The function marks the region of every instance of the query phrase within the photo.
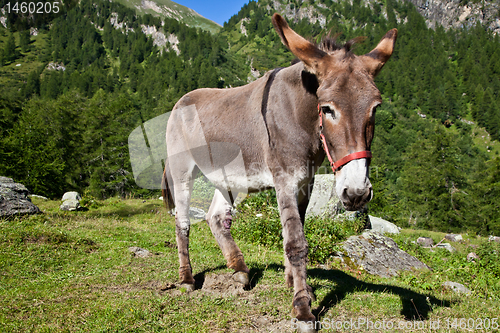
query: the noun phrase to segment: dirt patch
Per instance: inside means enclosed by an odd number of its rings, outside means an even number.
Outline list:
[[[259,285],[258,287],[250,290],[245,290],[242,284],[234,281],[232,278],[232,273],[227,273],[223,274],[213,274],[205,276],[203,284],[200,289],[194,290],[190,294],[199,296],[203,294],[218,298],[227,298],[237,296],[232,302],[246,306],[257,305],[267,301],[257,295],[264,289],[272,289],[272,286]],[[230,332],[289,332],[293,331],[291,316],[278,312],[277,316],[271,314],[249,311],[246,327],[241,328],[241,323],[235,325],[235,327],[230,327]],[[167,283],[162,285],[159,293],[169,293],[174,296],[184,294],[180,285]]]
[[[239,295],[245,293],[243,284],[233,281],[231,272],[225,274],[209,275],[205,277],[202,289],[203,292],[222,297],[225,297]]]
[[[237,282],[232,279],[232,273],[227,273],[225,274],[217,274],[205,276],[203,284],[200,289],[197,289],[189,293],[194,295],[202,293],[217,297],[224,298],[239,295],[243,295],[249,292],[244,289],[243,284]],[[185,291],[180,284],[164,283],[157,286],[157,289],[160,294],[169,293],[175,296],[182,295]]]

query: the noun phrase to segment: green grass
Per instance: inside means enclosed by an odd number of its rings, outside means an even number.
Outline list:
[[[478,148],[484,152],[487,152],[491,157],[498,156],[500,149],[500,142],[492,139],[485,129],[477,125],[473,125],[472,136],[474,142]]]
[[[227,295],[196,290],[190,294],[171,287],[177,282],[177,256],[173,218],[166,213],[160,200],[119,199],[115,198],[100,202],[88,211],[76,212],[59,212],[57,201],[45,201],[32,199],[45,213],[41,215],[0,221],[0,324],[3,332],[181,332],[286,331],[290,329],[292,292],[284,284],[283,255],[281,250],[253,244],[238,240],[251,272],[253,288],[240,295]],[[436,252],[435,257],[421,253],[411,242],[422,232],[408,230],[396,238],[400,246],[430,262],[434,272],[406,273],[390,279],[377,278],[344,266],[335,260],[309,267],[308,282],[315,290],[317,301],[313,303],[313,311],[323,322],[364,318],[374,321],[390,321],[417,324],[419,318],[425,322],[458,318],[498,318],[499,298],[494,292],[484,294],[484,285],[468,283],[474,294],[469,297],[457,296],[439,286],[449,278],[465,277],[456,266],[471,244],[485,247],[486,240],[466,236],[464,244],[456,245],[457,253]],[[192,225],[190,241],[191,257],[195,277],[199,283],[207,276],[230,273],[206,222]],[[131,245],[145,248],[155,254],[147,258],[134,258],[128,250]],[[442,234],[432,233],[434,240],[439,241]],[[476,269],[474,274],[486,274],[484,269]],[[238,217],[233,224],[246,223]],[[474,279],[489,279],[486,275]],[[372,331],[364,328],[360,332]]]

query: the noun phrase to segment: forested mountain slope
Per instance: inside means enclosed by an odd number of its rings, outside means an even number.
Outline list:
[[[500,33],[500,3],[495,0],[405,0],[414,4],[420,14],[426,18],[428,26],[434,28],[437,24],[442,26],[447,29],[451,27],[455,28],[472,27],[478,23],[496,33]]]
[[[154,1],[144,0],[119,0],[117,1],[132,9],[136,9],[139,14],[149,14],[162,18],[160,19],[173,18],[191,27],[199,28],[216,34],[220,29],[220,25],[202,16],[193,10],[170,0],[158,0]]]
[[[116,2],[83,0],[49,24],[39,27],[37,36],[31,36],[20,26],[0,30],[0,82],[2,89],[0,100],[1,141],[0,150],[0,174],[13,177],[39,194],[55,197],[71,187],[97,197],[150,193],[137,187],[132,178],[126,140],[131,131],[145,121],[170,110],[180,96],[197,87],[222,87],[242,85],[275,67],[288,65],[293,56],[281,43],[271,24],[271,14],[277,12],[284,14],[297,32],[318,42],[326,33],[341,33],[339,43],[357,36],[368,36],[355,50],[358,55],[369,51],[389,29],[396,27],[399,31],[395,53],[376,80],[384,99],[384,105],[376,112],[377,127],[373,147],[372,178],[375,196],[369,207],[370,211],[404,226],[410,225],[439,230],[468,230],[485,234],[500,234],[500,218],[497,213],[500,194],[500,164],[498,140],[500,136],[500,37],[482,24],[447,30],[439,26],[429,30],[425,20],[410,2],[390,0],[384,2],[353,0],[324,0],[315,2],[264,0],[247,4],[215,35],[188,27],[173,19],[161,20],[151,15],[140,15]],[[167,42],[163,45],[143,32],[162,32]]]
[[[227,53],[223,40],[207,32],[186,26],[174,19],[161,20],[150,15],[137,16],[134,11],[114,2],[84,0],[63,15],[53,20],[50,25],[40,26],[36,36],[30,36],[29,30],[21,31],[11,26],[12,31],[0,27],[0,82],[2,89],[0,100],[2,143],[0,147],[1,164],[0,173],[9,175],[26,184],[34,192],[56,197],[69,188],[86,189],[98,198],[117,194],[124,195],[137,189],[132,178],[127,146],[127,138],[131,131],[143,122],[171,109],[176,101],[188,91],[201,87],[219,87],[244,84],[235,73],[248,71],[239,69],[246,61]],[[155,41],[142,31],[156,29],[166,36],[174,36],[164,47],[155,45]]]

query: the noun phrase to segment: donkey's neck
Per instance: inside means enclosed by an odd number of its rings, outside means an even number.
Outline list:
[[[303,62],[298,63],[283,69],[276,74],[275,85],[279,88],[274,90],[274,93],[282,95],[281,99],[281,106],[286,108],[281,111],[287,113],[288,118],[292,112],[295,123],[310,133],[319,131],[319,115],[317,111],[318,99],[316,94],[318,87],[318,81],[315,75],[306,71]]]
[[[316,95],[316,91],[318,84],[315,76],[305,71],[303,63],[298,63],[289,67],[281,69],[279,72],[275,72],[275,76],[269,94],[268,130],[271,147],[275,147],[279,151],[280,147],[285,150],[293,150],[293,154],[296,158],[295,162],[289,161],[287,163],[306,163],[307,160],[324,157],[324,152],[320,149],[319,130],[319,114],[317,110],[318,100]]]

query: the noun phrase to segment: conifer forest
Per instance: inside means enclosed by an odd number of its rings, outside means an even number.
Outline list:
[[[141,15],[115,1],[101,0],[66,1],[57,15],[49,14],[32,17],[12,14],[7,16],[7,28],[0,25],[0,175],[10,177],[26,185],[32,193],[58,199],[65,191],[74,190],[96,198],[158,195],[159,192],[139,188],[133,179],[127,142],[129,134],[143,123],[170,110],[181,96],[192,90],[203,87],[236,87],[255,79],[250,73],[262,74],[277,67],[289,66],[294,57],[283,45],[272,27],[273,0],[250,1],[215,34],[186,25],[174,19]],[[479,24],[465,26],[459,29],[428,28],[424,19],[409,1],[383,0],[378,6],[362,0],[320,0],[314,8],[326,18],[324,26],[306,19],[287,21],[297,33],[317,42],[327,35],[336,36],[341,43],[358,36],[366,36],[364,42],[356,44],[354,51],[358,55],[369,52],[389,29],[397,28],[399,33],[394,54],[375,81],[385,101],[377,110],[375,136],[372,147],[371,179],[375,196],[368,206],[370,214],[392,221],[400,226],[442,231],[500,235],[500,36]],[[167,36],[176,36],[178,44],[160,47],[142,30],[144,26],[153,27]],[[302,6],[301,1],[289,0],[290,6]]]

